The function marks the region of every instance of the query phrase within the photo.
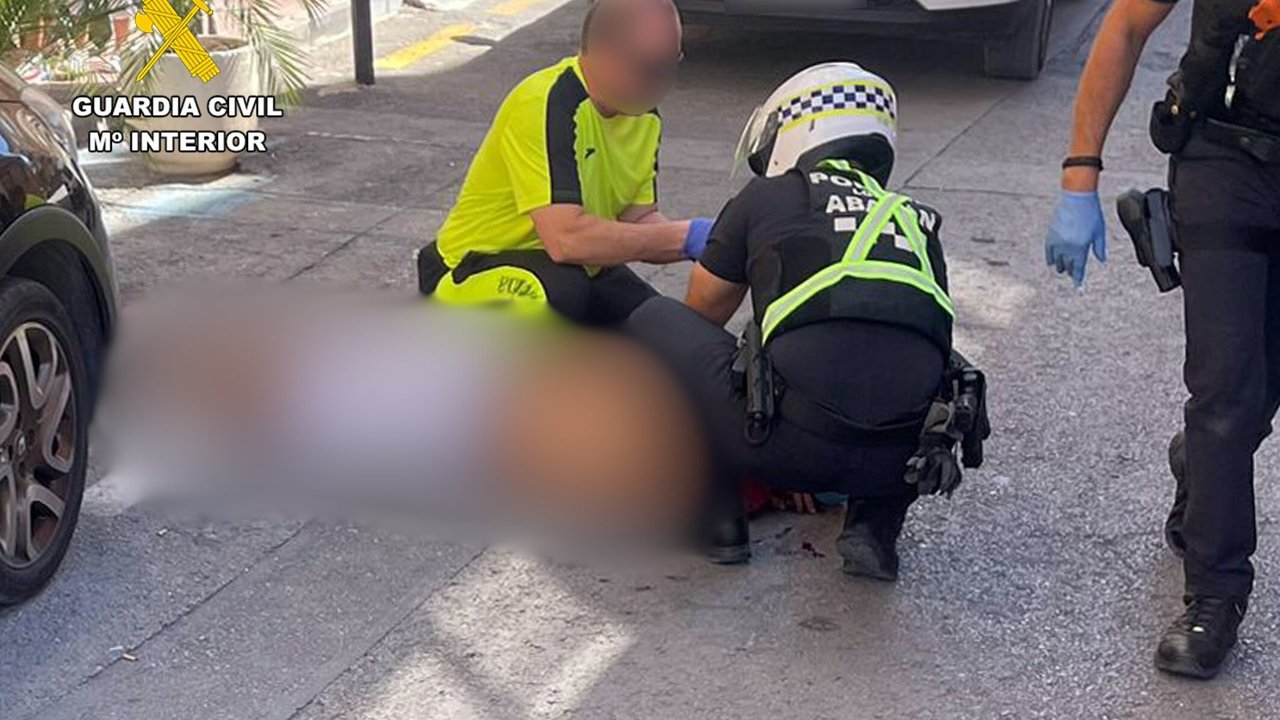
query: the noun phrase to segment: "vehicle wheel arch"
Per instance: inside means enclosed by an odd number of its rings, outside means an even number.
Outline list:
[[[89,397],[95,397],[101,380],[103,350],[111,337],[116,319],[115,289],[108,259],[98,243],[76,216],[60,208],[45,206],[26,213],[0,234],[0,277],[21,277],[43,284],[63,303],[74,322],[81,346],[85,352],[91,392]]]

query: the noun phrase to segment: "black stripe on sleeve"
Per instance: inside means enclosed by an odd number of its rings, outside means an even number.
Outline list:
[[[572,68],[566,68],[549,91],[546,114],[546,148],[552,203],[583,204],[582,192],[575,150],[577,128],[576,115],[579,106],[589,98],[588,93]]]
[[[661,146],[662,129],[661,118],[657,108],[655,108],[649,112],[658,119],[659,125],[659,141],[655,149],[654,166],[654,175],[652,193],[656,204],[658,197],[658,179],[660,171],[659,157]]]
[[[658,180],[660,169],[657,155],[655,152],[654,169],[654,174],[652,186],[652,194],[655,204],[657,203],[659,195],[658,190]]]

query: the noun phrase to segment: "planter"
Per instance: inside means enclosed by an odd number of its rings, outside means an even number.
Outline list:
[[[135,27],[135,23],[132,17],[126,13],[117,13],[111,17],[111,22],[113,45],[117,50],[121,49],[125,44]]]
[[[36,27],[29,30],[20,38],[19,47],[22,49],[34,52],[40,52],[45,48],[46,42],[46,23],[42,22]]]
[[[158,60],[152,70],[151,94],[155,96],[194,96],[202,113],[200,117],[173,117],[136,119],[129,122],[139,130],[162,131],[248,131],[258,128],[258,119],[254,117],[210,117],[206,114],[208,99],[214,96],[242,96],[261,95],[260,82],[253,50],[242,39],[217,36],[201,36],[200,40],[221,71],[206,83],[192,77],[179,57],[174,52],[168,52]],[[174,176],[207,176],[226,172],[234,168],[238,160],[238,153],[203,153],[157,152],[148,154],[149,163],[158,173]]]

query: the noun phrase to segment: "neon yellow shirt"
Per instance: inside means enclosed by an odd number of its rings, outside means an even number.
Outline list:
[[[577,204],[593,215],[615,221],[627,207],[656,203],[657,155],[662,125],[656,111],[639,116],[604,117],[589,97],[578,58],[572,56],[521,81],[504,100],[471,165],[456,202],[437,235],[438,248],[447,265],[454,268],[467,252],[491,253],[507,250],[542,248],[529,213],[552,204]]]

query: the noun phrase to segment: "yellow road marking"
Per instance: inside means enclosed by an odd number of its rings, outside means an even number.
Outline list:
[[[418,61],[451,45],[456,37],[468,34],[477,28],[474,24],[462,23],[447,26],[421,41],[399,49],[376,62],[374,67],[384,70],[400,70]]]
[[[491,8],[490,13],[505,16],[513,16],[532,6],[543,2],[543,0],[506,0]]]

